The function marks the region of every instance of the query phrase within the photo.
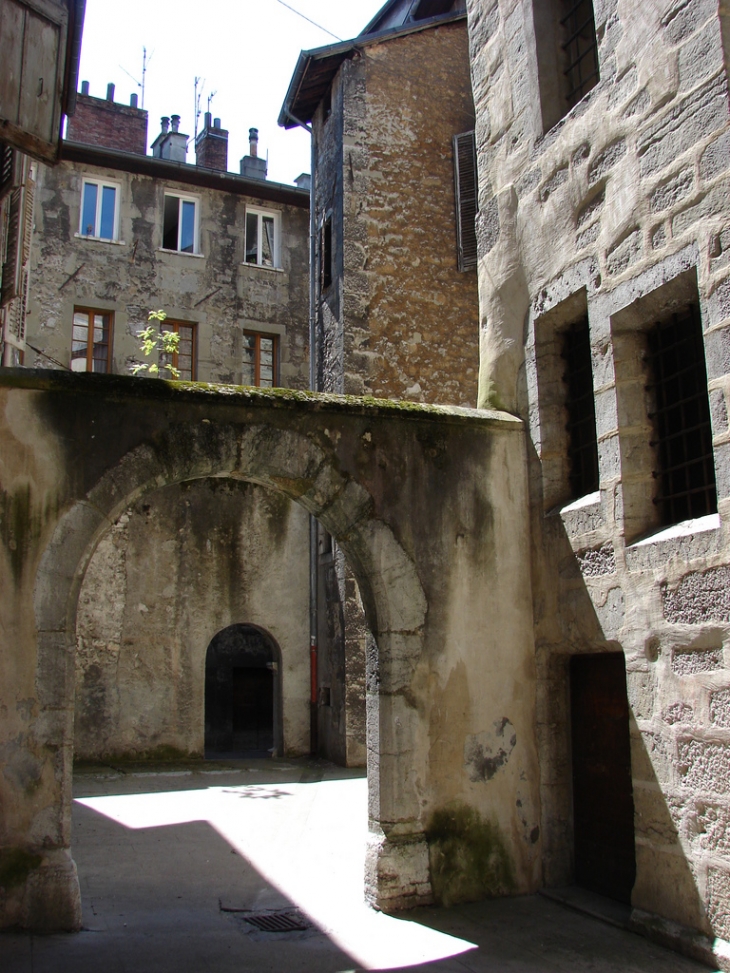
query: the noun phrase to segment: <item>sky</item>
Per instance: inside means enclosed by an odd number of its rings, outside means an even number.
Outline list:
[[[250,127],[259,128],[259,156],[269,156],[268,179],[289,184],[310,168],[309,135],[300,129],[285,131],[276,124],[300,51],[338,42],[328,31],[344,40],[358,35],[386,0],[285,0],[170,0],[87,0],[79,79],[89,81],[91,96],[106,97],[107,83],[115,83],[115,101],[128,104],[132,93],[138,93],[141,102],[143,47],[147,49],[144,108],[149,112],[148,148],[160,130],[160,117],[180,114],[182,131],[191,137],[187,162],[195,163],[193,144],[196,76],[202,81],[200,131],[211,94],[210,111],[229,132],[228,169],[238,173],[240,158],[249,152],[248,133]],[[322,27],[314,26],[289,8],[293,8]]]

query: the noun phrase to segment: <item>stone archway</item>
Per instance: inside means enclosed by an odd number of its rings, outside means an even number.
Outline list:
[[[0,925],[47,929],[77,928],[80,922],[78,883],[70,851],[75,625],[80,586],[99,539],[131,503],[164,486],[209,478],[228,478],[258,484],[291,499],[317,518],[338,543],[359,585],[367,626],[375,638],[368,658],[367,725],[370,836],[367,853],[366,895],[380,908],[395,909],[432,901],[533,890],[540,880],[539,799],[535,737],[534,668],[523,423],[502,414],[294,393],[285,394],[89,375],[23,372],[0,376],[0,595],[7,647],[0,655],[0,796],[4,809],[0,848],[0,874],[13,877],[0,896]],[[487,840],[504,865],[508,886],[468,867]]]
[[[397,793],[381,786],[381,774],[403,754],[415,753],[415,713],[382,711],[382,703],[389,699],[389,658],[395,659],[398,682],[419,656],[427,603],[416,569],[386,524],[371,517],[372,499],[361,485],[342,477],[332,459],[307,438],[288,431],[259,426],[217,426],[212,437],[208,429],[178,426],[171,429],[169,439],[153,449],[145,444],[126,454],[98,483],[61,518],[40,563],[35,592],[35,611],[38,640],[37,692],[59,716],[44,744],[55,749],[62,736],[63,770],[57,809],[63,843],[54,884],[57,910],[68,917],[60,925],[75,928],[80,922],[78,883],[70,852],[70,779],[72,771],[75,614],[79,590],[87,565],[102,534],[132,500],[163,485],[202,477],[219,476],[247,479],[288,495],[317,517],[342,547],[360,586],[369,625],[380,653],[370,663],[383,689],[369,698],[369,750],[377,754],[387,747],[380,760],[370,761],[368,773],[372,829],[368,855],[367,892],[376,904],[399,904],[414,898],[429,902],[428,854],[422,830],[398,834],[392,841],[378,824],[393,817],[419,822],[418,796],[397,788],[398,811],[390,806]],[[385,741],[395,731],[399,738],[396,750]],[[65,662],[59,671],[59,654]]]

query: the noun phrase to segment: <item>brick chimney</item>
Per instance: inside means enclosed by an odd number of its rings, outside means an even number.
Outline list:
[[[161,118],[161,132],[152,144],[152,153],[154,157],[182,163],[186,162],[188,136],[179,132],[180,115],[173,115],[169,117],[165,116]]]
[[[250,179],[265,180],[267,176],[267,165],[266,160],[258,157],[258,128],[252,128],[249,130],[250,150],[250,154],[242,158],[240,162],[240,170],[242,175]]]
[[[137,107],[137,94],[132,95],[129,106],[114,102],[114,84],[108,84],[106,99],[89,96],[89,82],[84,81],[80,92],[77,96],[76,111],[67,121],[66,140],[143,155],[147,152],[147,135],[148,113]]]
[[[197,166],[226,172],[228,167],[228,131],[221,128],[221,120],[217,118],[212,120],[210,112],[206,112],[204,117],[205,121],[204,128],[198,135],[195,142],[196,162]]]

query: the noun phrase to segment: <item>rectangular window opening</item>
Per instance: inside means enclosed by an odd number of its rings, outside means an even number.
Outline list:
[[[570,326],[563,335],[561,356],[565,362],[564,382],[566,390],[566,399],[569,471],[569,480],[571,499],[577,499],[599,490],[599,471],[589,326],[587,315]]]
[[[278,371],[279,341],[278,336],[252,332],[244,332],[243,339],[243,372],[242,381],[244,385],[267,388],[277,387],[279,382]]]
[[[160,354],[160,368],[169,363],[179,372],[177,378],[182,381],[197,381],[197,349],[196,345],[197,329],[195,323],[186,323],[165,319],[160,328],[161,331],[171,331],[179,335],[178,351],[171,356]]]
[[[655,432],[651,445],[654,449],[655,465],[652,475],[656,483],[654,503],[658,509],[661,527],[717,512],[717,500],[712,443],[712,436],[701,320],[697,305],[693,304],[684,311],[654,325],[647,334],[648,389],[653,400],[653,410],[649,415]]]
[[[197,203],[193,200],[166,194],[164,198],[163,223],[163,249],[189,253],[197,253],[196,229]]]
[[[325,291],[332,285],[333,279],[333,258],[332,235],[332,218],[330,214],[324,221],[321,230],[320,254],[321,266],[320,270],[321,284],[321,290]]]
[[[83,184],[81,207],[81,218],[79,232],[80,236],[87,236],[105,240],[117,240],[117,229],[118,216],[117,207],[119,195],[117,186],[103,183],[85,180]]]
[[[71,371],[83,372],[109,373],[111,369],[112,335],[113,316],[110,312],[78,307],[74,309],[71,354]]]
[[[279,214],[263,210],[247,209],[245,228],[246,232],[245,241],[245,263],[270,268],[278,268],[280,264]]]
[[[597,84],[599,77],[598,52],[594,13],[592,0],[562,0],[564,11],[560,21],[562,32],[562,47],[564,62],[563,73],[565,80],[565,97],[568,109],[573,107]]]

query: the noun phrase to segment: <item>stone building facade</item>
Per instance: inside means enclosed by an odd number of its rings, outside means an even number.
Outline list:
[[[305,389],[308,384],[308,194],[301,189],[227,172],[227,132],[208,115],[196,143],[196,165],[186,163],[187,140],[176,116],[166,119],[147,156],[147,112],[115,102],[112,85],[103,99],[92,96],[84,82],[59,166],[38,168],[24,364],[126,375],[135,362],[144,362],[137,332],[146,325],[149,310],[163,309],[181,344],[173,362],[182,379]],[[304,511],[259,486],[204,478],[155,492],[122,512],[94,552],[81,589],[78,634],[75,753],[82,758],[159,756],[235,748],[232,738],[214,740],[205,695],[207,649],[224,630],[241,641],[238,663],[220,663],[245,669],[244,643],[259,636],[275,647],[279,698],[273,737],[254,741],[249,748],[291,753],[309,752],[308,527]]]
[[[284,126],[311,125],[313,147],[312,290],[316,371],[313,384],[317,390],[421,402],[472,406],[476,400],[478,365],[478,300],[475,267],[459,267],[454,136],[474,132],[474,114],[470,80],[466,10],[463,0],[433,3],[390,0],[353,41],[301,53],[278,121]],[[336,544],[320,532],[318,643],[320,647],[319,746],[330,757],[354,765],[365,763],[365,662],[369,637],[355,580]]]
[[[718,941],[730,939],[730,802],[730,617],[727,518],[730,513],[730,435],[726,397],[730,388],[730,285],[727,230],[730,212],[727,17],[713,0],[597,0],[593,3],[468,0],[479,176],[478,236],[481,358],[479,403],[509,409],[529,425],[538,742],[541,770],[543,880],[547,886],[564,886],[582,875],[596,857],[616,859],[619,845],[629,844],[623,877],[605,875],[604,892],[616,880],[638,926],[653,925],[667,934],[672,922]],[[614,739],[625,738],[625,769],[617,770],[603,808],[594,806],[587,839],[580,793],[587,781],[581,766],[600,763],[611,748],[584,711],[592,693],[615,678],[617,688],[606,708],[614,707]]]

